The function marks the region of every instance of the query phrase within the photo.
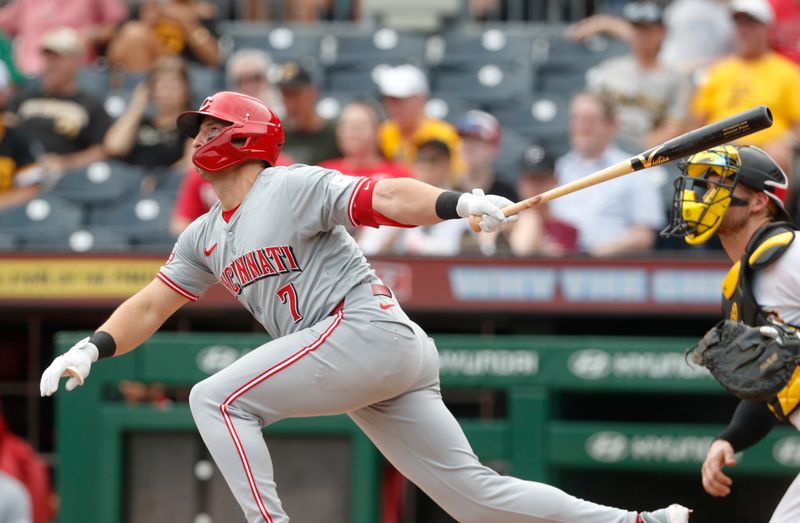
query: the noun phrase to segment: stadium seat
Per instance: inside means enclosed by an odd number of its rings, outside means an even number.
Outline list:
[[[224,77],[222,72],[216,69],[196,64],[189,64],[188,73],[192,96],[192,107],[198,107],[207,96],[224,89],[225,85]]]
[[[26,203],[0,213],[0,226],[4,233],[15,236],[24,243],[34,240],[41,243],[49,243],[54,242],[82,226],[84,216],[81,208],[57,196],[48,194],[34,199]]]
[[[0,251],[14,251],[19,244],[19,240],[16,235],[4,231],[0,231]]]
[[[470,63],[453,66],[438,66],[431,71],[434,89],[439,92],[445,92],[478,105],[501,100],[515,99],[528,96],[532,90],[533,80],[533,68],[523,64],[504,62],[483,62],[476,60]]]
[[[429,38],[426,47],[426,62],[431,65],[461,65],[470,63],[474,61],[517,62],[523,65],[530,63],[532,58],[532,42],[533,38],[529,31],[523,33],[513,32],[498,28],[478,29],[469,28],[450,31],[442,36],[436,35]]]
[[[562,137],[566,138],[569,121],[569,98],[559,93],[545,93],[528,99],[523,102],[499,103],[490,107],[490,112],[495,115],[505,128],[509,128],[532,139],[552,139]]]
[[[466,111],[475,108],[475,104],[466,101],[460,97],[447,92],[433,92],[430,96],[425,106],[425,112],[428,117],[444,120],[451,123],[455,123]]]
[[[132,198],[120,204],[103,206],[92,209],[89,218],[89,225],[92,231],[103,231],[130,237],[132,242],[137,245],[161,244],[165,237],[169,237],[169,224],[174,200],[167,195],[157,194]]]
[[[424,60],[425,40],[422,36],[399,32],[393,29],[384,27],[374,31],[324,35],[322,39],[320,59],[325,64],[373,66],[383,63],[393,64],[410,63],[422,66]]]
[[[627,49],[626,45],[616,40],[598,37],[579,43],[570,41],[562,36],[550,37],[542,36],[534,40],[533,50],[534,60],[538,65],[537,86],[537,91],[545,92],[559,92],[565,94],[573,94],[585,87],[585,76],[588,69],[606,59],[615,56],[625,53]]]
[[[91,93],[95,95],[104,97],[108,93],[110,84],[109,79],[109,73],[108,69],[100,67],[82,67],[77,74],[77,83],[80,90]]]
[[[306,63],[316,58],[320,53],[320,42],[321,36],[319,28],[313,25],[309,26],[301,25],[279,25],[268,23],[259,23],[239,21],[232,22],[222,22],[218,24],[221,45],[225,53],[229,54],[243,48],[256,48],[266,51],[274,61],[280,63],[293,60]]]
[[[100,204],[118,201],[122,198],[138,193],[143,171],[138,167],[124,163],[123,161],[107,161],[95,162],[84,168],[68,171],[55,185],[51,190],[51,193],[72,202],[83,204]]]
[[[126,252],[132,248],[128,237],[120,233],[114,233],[102,230],[78,229],[47,243],[43,243],[34,238],[28,238],[22,246],[25,251],[50,251],[55,250],[77,252]]]
[[[515,182],[520,167],[520,163],[523,156],[524,152],[530,144],[530,140],[523,135],[511,129],[504,128],[501,139],[500,150],[494,165],[495,169],[504,179]]]
[[[377,72],[381,68],[393,65],[388,63],[384,64],[352,64],[340,66],[334,65],[327,68],[325,74],[326,78],[325,85],[325,91],[344,93],[357,93],[361,97],[373,97],[378,95],[378,88],[375,80]]]

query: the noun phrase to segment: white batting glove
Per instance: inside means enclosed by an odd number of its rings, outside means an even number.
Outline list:
[[[83,383],[90,373],[91,364],[99,358],[99,352],[96,346],[89,342],[89,336],[78,342],[64,354],[57,357],[43,373],[40,384],[40,393],[42,397],[50,396],[57,391],[61,377],[70,376],[64,388],[70,392]],[[68,367],[77,371],[77,376],[66,372]]]
[[[485,195],[482,189],[476,188],[470,193],[464,193],[459,198],[456,209],[458,215],[463,218],[467,218],[472,215],[480,217],[480,221],[479,226],[483,232],[493,232],[498,230],[502,224],[516,222],[519,218],[518,214],[507,218],[502,212],[502,208],[514,204],[509,199],[496,195]]]

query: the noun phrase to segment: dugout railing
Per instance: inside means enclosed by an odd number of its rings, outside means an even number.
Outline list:
[[[687,364],[682,353],[694,340],[674,338],[538,336],[476,336],[450,335],[435,337],[440,353],[442,387],[446,397],[453,391],[494,391],[482,415],[458,418],[480,459],[501,465],[503,471],[529,480],[558,481],[560,472],[570,470],[698,474],[707,446],[720,429],[719,423],[682,422],[679,413],[663,413],[667,422],[659,422],[658,411],[642,417],[634,411],[609,420],[574,412],[569,402],[589,402],[594,395],[608,394],[614,399],[606,408],[624,410],[626,398],[690,396],[695,404],[725,394],[705,370]],[[163,405],[126,403],[119,395],[119,382],[126,380],[184,390],[269,339],[263,335],[215,333],[160,333],[135,352],[94,366],[86,384],[72,393],[58,393],[56,406],[58,462],[56,480],[61,502],[59,522],[129,523],[131,488],[126,473],[136,456],[126,455],[126,439],[135,433],[196,434],[188,403],[179,401]],[[347,512],[350,523],[376,523],[380,518],[382,459],[367,438],[345,416],[285,420],[265,429],[267,437],[336,437],[349,441],[349,468],[347,472]],[[779,475],[795,474],[800,466],[800,438],[795,430],[777,428],[763,443],[748,451],[737,467],[736,474]],[[64,332],[56,337],[57,352],[63,352],[86,333]],[[168,482],[198,481],[196,471],[168,478]],[[293,487],[281,484],[284,491]]]

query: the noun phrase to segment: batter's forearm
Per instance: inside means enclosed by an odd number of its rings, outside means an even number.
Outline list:
[[[157,279],[120,305],[105,322],[96,330],[106,332],[112,336],[116,345],[115,356],[124,354],[136,348],[153,335],[174,312],[188,300],[168,288]]]
[[[375,211],[390,219],[403,224],[423,226],[438,223],[443,220],[436,214],[436,200],[445,190],[410,178],[385,179],[377,182],[374,190],[372,204]]]

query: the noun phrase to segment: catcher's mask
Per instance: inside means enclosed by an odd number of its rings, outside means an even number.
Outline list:
[[[187,136],[193,138],[197,135],[203,119],[210,116],[229,123],[227,127],[215,137],[194,152],[192,159],[196,167],[211,172],[216,172],[249,160],[261,160],[274,167],[284,142],[284,131],[279,118],[259,100],[243,94],[234,92],[220,92],[206,98],[198,111],[188,111],[178,115],[177,128]]]
[[[693,245],[706,242],[718,229],[728,207],[746,205],[747,201],[733,195],[736,185],[740,183],[756,191],[763,191],[775,205],[775,219],[792,221],[782,202],[788,185],[788,179],[778,165],[764,151],[752,146],[722,145],[693,155],[681,164],[682,175],[676,178],[669,225],[660,233],[665,237],[683,236],[686,242]],[[708,179],[712,175],[716,177],[712,182]]]

